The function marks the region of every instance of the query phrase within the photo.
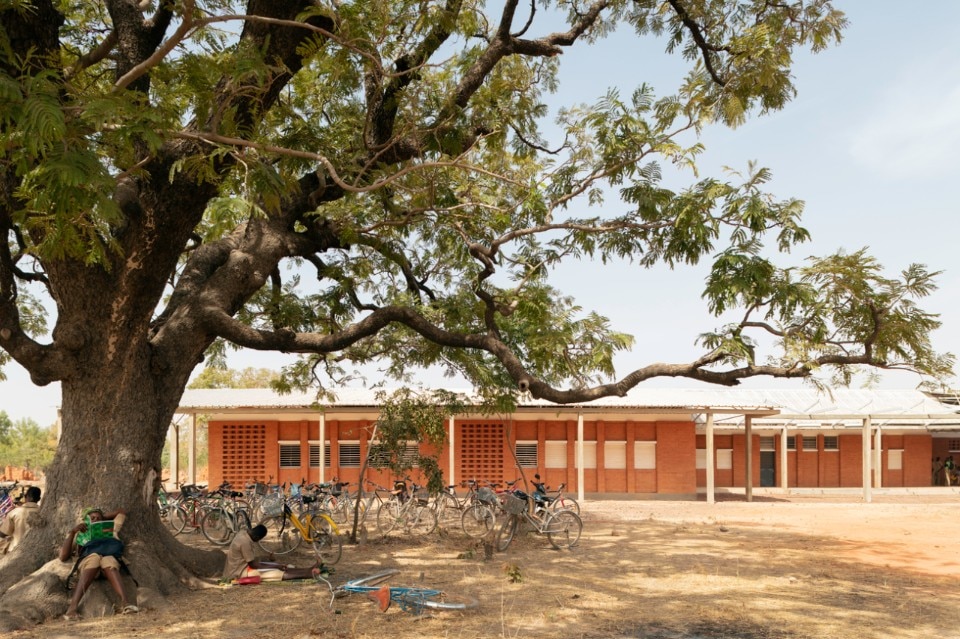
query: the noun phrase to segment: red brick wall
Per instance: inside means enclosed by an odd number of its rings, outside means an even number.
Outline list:
[[[656,452],[657,458],[657,492],[663,494],[692,494],[696,492],[696,434],[693,422],[657,422]]]
[[[597,442],[597,466],[604,467],[604,441],[626,442],[626,469],[584,469],[584,491],[589,492],[691,494],[706,483],[705,471],[695,469],[696,448],[705,448],[704,435],[697,436],[692,422],[669,422],[589,421],[584,423],[584,439]],[[319,433],[318,421],[296,420],[240,423],[223,421],[209,423],[210,461],[209,483],[215,486],[226,479],[242,484],[254,479],[278,482],[316,481],[320,471],[309,468],[309,441]],[[551,488],[565,483],[569,492],[577,492],[577,472],[574,464],[577,429],[576,420],[514,420],[511,440],[503,445],[499,477],[479,477],[499,482],[519,476],[510,450],[517,439],[538,442],[537,467],[524,469],[530,480],[537,472]],[[860,487],[862,455],[860,432],[838,436],[839,451],[823,451],[823,436],[817,438],[817,451],[803,451],[801,439],[796,441],[799,450],[787,452],[788,484],[792,487]],[[948,440],[917,435],[883,437],[883,486],[930,486],[931,457],[948,455]],[[356,482],[360,468],[339,468],[338,441],[360,441],[361,460],[367,453],[371,422],[367,420],[326,420],[326,437],[331,443],[331,465],[325,472],[327,481],[336,476],[342,481]],[[716,435],[715,450],[733,449],[733,469],[715,471],[716,486],[744,486],[745,442],[743,435]],[[280,470],[278,441],[301,441],[301,468]],[[634,469],[635,444],[646,441],[656,441],[656,469],[644,470]],[[546,469],[545,456],[546,441],[566,440],[567,467]],[[263,433],[262,451],[246,451],[236,438],[251,437],[240,426],[259,426]],[[754,435],[753,486],[760,486],[759,435]],[[903,470],[888,470],[889,449],[903,449]],[[776,487],[781,486],[780,460],[781,437],[776,437]],[[385,485],[391,478],[387,472],[371,470],[370,478]],[[449,476],[449,455],[445,447],[438,456],[442,470]],[[455,427],[458,439],[465,424],[479,422],[468,419]],[[465,479],[458,454],[457,479]]]
[[[863,459],[862,438],[859,433],[839,436],[838,440],[841,468],[839,484],[819,484],[825,487],[863,487]]]
[[[904,435],[903,440],[903,481],[905,486],[932,486],[931,460],[935,457],[933,453],[933,442],[938,441],[927,435]]]

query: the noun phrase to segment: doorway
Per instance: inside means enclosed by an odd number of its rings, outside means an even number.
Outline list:
[[[760,487],[776,487],[776,455],[775,451],[760,451]]]

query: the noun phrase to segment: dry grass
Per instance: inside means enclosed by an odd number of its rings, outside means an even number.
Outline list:
[[[333,578],[335,583],[387,567],[399,568],[396,585],[422,585],[473,595],[482,602],[478,611],[413,615],[394,607],[382,614],[360,594],[336,600],[331,608],[327,588],[313,583],[289,583],[211,589],[178,595],[165,608],[144,611],[139,615],[83,620],[75,624],[56,620],[14,636],[23,639],[154,637],[182,639],[228,637],[232,639],[334,637],[343,639],[437,637],[552,638],[556,637],[673,639],[742,638],[808,638],[867,639],[960,637],[960,593],[955,532],[946,548],[947,559],[938,570],[903,557],[902,548],[929,543],[922,535],[932,522],[916,522],[918,509],[885,505],[892,514],[882,522],[888,533],[870,527],[861,537],[889,536],[888,545],[850,534],[850,509],[866,509],[873,517],[878,511],[871,505],[802,510],[816,534],[805,534],[787,527],[784,519],[761,507],[745,513],[707,504],[627,502],[617,509],[585,513],[586,524],[580,545],[569,552],[552,550],[544,538],[522,535],[507,552],[485,562],[483,548],[459,534],[437,535],[420,544],[392,538],[346,549]],[[956,523],[956,505],[942,517]]]

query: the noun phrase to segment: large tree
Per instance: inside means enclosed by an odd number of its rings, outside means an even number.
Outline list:
[[[763,191],[768,172],[758,169],[737,180],[698,178],[683,189],[667,188],[661,169],[694,166],[701,146],[691,136],[706,124],[737,125],[750,115],[782,108],[793,95],[790,60],[800,46],[819,50],[839,40],[846,20],[827,0],[505,0],[488,9],[480,0],[107,0],[99,2],[5,0],[0,8],[0,357],[25,368],[35,383],[62,385],[62,434],[35,532],[1,567],[0,592],[38,571],[85,504],[128,509],[125,529],[140,585],[166,594],[191,575],[213,572],[218,557],[181,546],[160,527],[153,499],[164,440],[174,409],[196,365],[232,346],[304,354],[286,377],[293,385],[340,379],[356,364],[381,361],[397,379],[416,367],[439,365],[481,387],[570,403],[623,393],[652,376],[676,376],[728,385],[757,374],[800,379],[831,367],[843,378],[862,365],[942,374],[951,362],[932,351],[928,335],[939,323],[914,303],[933,288],[932,274],[917,265],[892,278],[862,251],[778,269],[771,257],[806,239],[799,200],[777,200]],[[690,362],[654,363],[616,378],[612,358],[632,341],[597,314],[583,312],[548,279],[561,259],[634,261],[639,275],[650,267],[713,260],[704,295],[712,312],[738,320],[700,336],[703,354]],[[619,26],[662,41],[690,64],[677,94],[659,97],[638,81],[632,94],[598,96],[594,105],[568,104],[546,129],[547,101],[564,58]],[[0,607],[39,617],[18,588],[7,592]],[[52,329],[47,337],[43,307],[51,306]]]

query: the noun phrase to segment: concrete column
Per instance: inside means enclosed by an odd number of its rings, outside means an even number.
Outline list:
[[[323,484],[325,481],[325,475],[326,427],[325,413],[321,413],[319,417],[319,426],[320,456],[318,482]],[[360,488],[362,492],[362,485]]]
[[[706,495],[707,503],[711,504],[715,503],[715,457],[714,434],[714,414],[708,413],[705,427],[706,449]]]
[[[582,503],[584,500],[584,452],[583,448],[584,430],[583,414],[578,412],[577,423],[576,456],[578,495],[578,501]]]
[[[882,437],[881,428],[879,424],[875,431],[874,456],[873,469],[874,467],[874,486],[878,488],[882,488]]]
[[[195,413],[191,415],[189,431],[188,448],[188,483],[195,485],[197,483],[196,474],[196,423],[197,417]]]
[[[745,488],[746,500],[752,503],[752,480],[753,458],[752,429],[752,415],[745,415],[746,457],[746,467],[745,471],[746,475]]]
[[[455,452],[455,420],[454,416],[450,416],[448,422],[448,456],[449,470],[448,485],[456,484],[457,480],[456,481],[455,461],[456,457]]]
[[[785,426],[781,431],[780,454],[780,475],[781,487],[785,490],[789,489],[788,468],[788,430]]]
[[[175,422],[171,424],[170,433],[170,476],[168,482],[173,484],[167,487],[167,491],[177,491],[179,488],[179,424]]]
[[[862,475],[863,493],[864,501],[868,503],[872,502],[871,485],[871,457],[870,453],[871,443],[871,420],[869,416],[863,419],[862,432],[862,459],[863,471]]]

